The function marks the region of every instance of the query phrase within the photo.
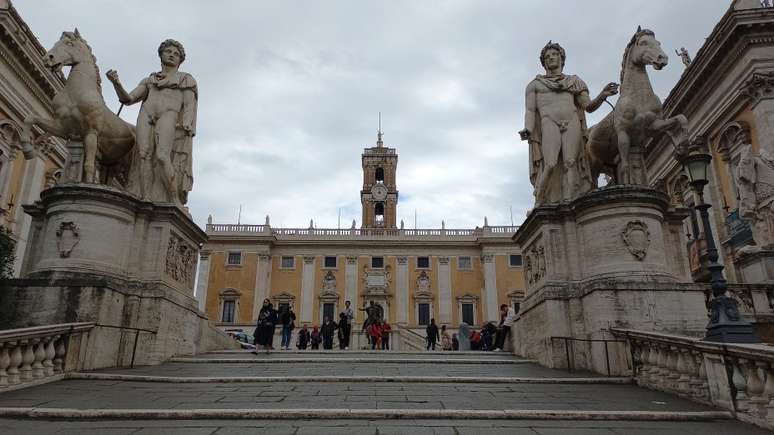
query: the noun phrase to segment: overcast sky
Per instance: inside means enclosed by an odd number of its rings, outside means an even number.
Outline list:
[[[617,81],[624,47],[639,25],[654,30],[671,60],[668,68],[649,72],[657,94],[665,99],[684,69],[673,50],[684,45],[693,56],[730,4],[726,0],[632,1],[375,1],[162,1],[26,0],[13,3],[47,50],[58,40],[62,31],[77,28],[93,49],[102,72],[115,68],[127,88],[160,68],[156,50],[162,39],[173,38],[183,42],[188,57],[180,69],[192,73],[199,85],[198,133],[194,141],[194,186],[188,204],[197,223],[203,226],[210,213],[216,223],[235,223],[242,203],[241,223],[262,223],[268,213],[274,226],[307,227],[313,218],[317,227],[336,227],[340,209],[342,227],[348,228],[354,218],[360,226],[361,152],[376,141],[377,113],[382,111],[384,141],[399,152],[397,182],[400,193],[397,216],[413,229],[415,209],[419,228],[438,228],[444,218],[447,228],[473,228],[488,215],[490,225],[505,225],[521,222],[534,201],[527,173],[527,147],[515,134],[523,127],[524,88],[541,69],[538,52],[549,39],[562,44],[568,53],[565,72],[580,75],[595,96],[608,81]],[[115,111],[119,106],[111,86],[103,87],[108,106]],[[139,105],[124,109],[121,116],[134,124]],[[589,118],[590,126],[611,110],[605,105]]]

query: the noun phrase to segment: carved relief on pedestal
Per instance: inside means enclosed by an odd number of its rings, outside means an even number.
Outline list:
[[[58,249],[62,258],[69,257],[72,251],[79,241],[80,238],[78,226],[73,222],[62,222],[56,232],[57,242]]]
[[[644,222],[638,220],[628,222],[621,234],[623,242],[631,254],[638,260],[642,261],[646,257],[651,241],[649,229]]]
[[[535,243],[525,251],[524,268],[526,277],[528,284],[535,284],[545,277],[546,273],[546,268],[545,249],[542,243]]]
[[[167,251],[165,269],[166,274],[170,276],[175,280],[189,286],[193,285],[197,251],[194,247],[190,246],[179,236],[171,231]]]

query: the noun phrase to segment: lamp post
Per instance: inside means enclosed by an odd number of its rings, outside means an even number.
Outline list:
[[[718,253],[710,224],[708,209],[712,206],[704,202],[704,188],[708,183],[708,169],[712,158],[710,154],[699,152],[677,157],[678,161],[682,164],[696,197],[697,202],[694,207],[700,214],[707,249],[708,267],[713,297],[710,302],[710,321],[706,328],[705,341],[732,343],[757,343],[761,340],[755,335],[751,324],[741,319],[736,301],[726,295],[727,287],[723,272],[724,266],[718,262]]]

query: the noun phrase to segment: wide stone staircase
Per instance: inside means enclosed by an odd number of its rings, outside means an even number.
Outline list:
[[[769,432],[735,420],[731,414],[660,392],[636,387],[628,377],[610,377],[553,370],[505,353],[453,352],[292,351],[252,354],[242,351],[224,351],[189,357],[176,357],[163,365],[69,373],[61,380],[13,391],[0,391],[0,434],[94,433],[125,434],[165,433],[200,434],[513,434],[761,434]]]

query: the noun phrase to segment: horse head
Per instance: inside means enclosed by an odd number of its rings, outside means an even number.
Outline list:
[[[652,65],[656,70],[660,70],[668,64],[668,57],[661,47],[661,43],[656,39],[653,31],[646,29],[641,29],[639,26],[637,31],[633,36],[627,47],[626,52],[625,59],[629,59],[634,64],[640,66]]]
[[[85,61],[95,62],[91,49],[87,43],[81,36],[77,28],[73,32],[63,32],[59,41],[55,44],[53,48],[46,53],[45,60],[47,66],[53,70],[57,70],[63,66],[72,66]]]

